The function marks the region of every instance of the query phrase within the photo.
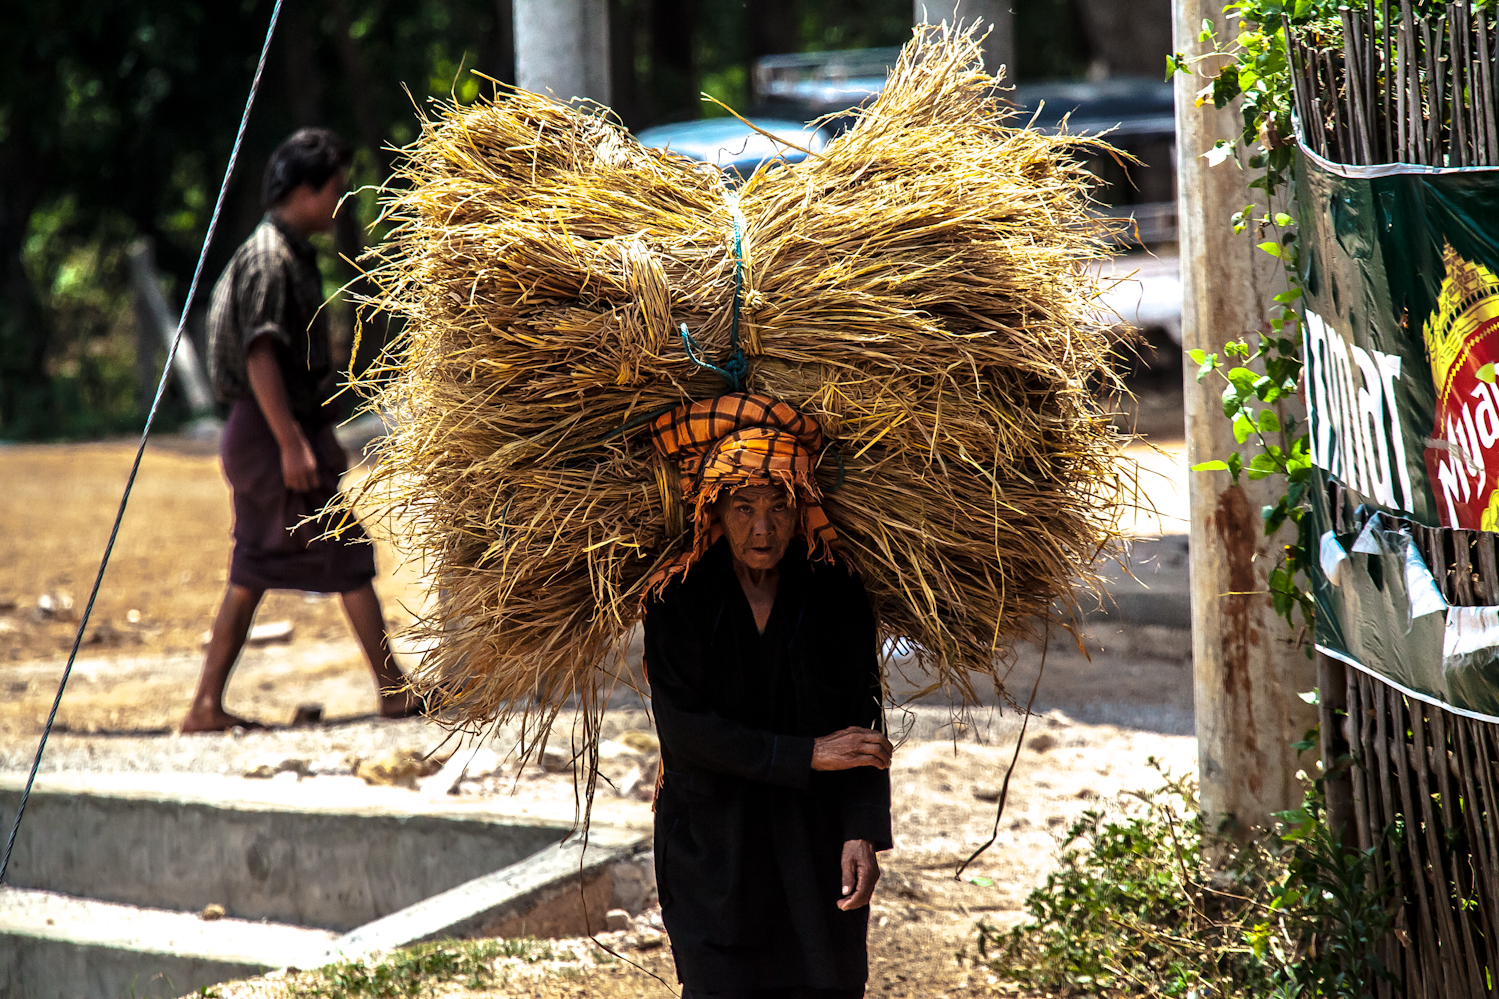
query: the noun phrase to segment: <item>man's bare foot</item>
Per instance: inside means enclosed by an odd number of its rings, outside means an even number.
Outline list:
[[[257,730],[266,728],[263,724],[231,714],[221,709],[201,709],[196,707],[191,710],[179,727],[179,733],[186,734],[206,732],[223,732],[237,727],[249,730]]]

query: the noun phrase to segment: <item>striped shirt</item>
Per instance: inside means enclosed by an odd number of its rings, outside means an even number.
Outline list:
[[[245,243],[240,246],[213,289],[208,329],[210,366],[215,393],[222,402],[229,403],[252,395],[246,364],[247,348],[262,334],[272,337],[293,415],[304,422],[317,420],[331,391],[327,383],[332,367],[327,320],[319,311],[323,301],[321,278],[314,249],[306,239],[268,213]]]

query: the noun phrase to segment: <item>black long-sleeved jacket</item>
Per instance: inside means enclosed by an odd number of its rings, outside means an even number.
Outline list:
[[[689,573],[648,606],[645,619],[645,656],[666,774],[656,812],[656,867],[664,918],[682,982],[696,990],[803,987],[852,989],[865,983],[867,910],[840,911],[842,843],[865,838],[881,850],[891,847],[889,773],[869,766],[831,773],[811,771],[813,739],[852,725],[880,727],[881,710],[874,620],[862,584],[844,565],[810,564],[801,543],[794,542],[781,564],[776,601],[764,633],[759,632],[722,540]]]

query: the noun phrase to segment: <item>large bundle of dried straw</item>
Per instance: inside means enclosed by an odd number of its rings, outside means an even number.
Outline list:
[[[397,420],[359,502],[377,503],[401,545],[426,560],[442,596],[428,624],[441,633],[415,681],[441,690],[459,725],[519,717],[545,727],[570,702],[593,718],[622,641],[639,617],[644,579],[691,541],[675,472],[654,456],[643,419],[673,405],[725,392],[725,382],[690,359],[678,324],[716,364],[728,357],[736,284],[735,204],[742,215],[739,333],[749,360],[748,386],[817,417],[836,446],[819,463],[827,510],[867,585],[884,636],[908,640],[930,685],[971,699],[976,679],[996,683],[1015,639],[1037,635],[1114,533],[1120,473],[1116,432],[1094,399],[1117,342],[1099,316],[1089,262],[1103,252],[1074,139],[1023,129],[984,72],[975,35],[925,27],[905,49],[882,94],[849,131],[800,164],[763,167],[734,195],[716,169],[643,147],[607,119],[519,91],[468,107],[443,106],[404,155],[386,211],[396,227],[371,269],[378,307],[405,317],[405,333],[387,354],[382,404]]]

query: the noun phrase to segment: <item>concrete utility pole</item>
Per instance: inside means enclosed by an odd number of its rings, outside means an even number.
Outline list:
[[[1001,66],[1006,67],[1006,81],[1011,84],[1015,83],[1014,62],[1014,19],[1009,0],[913,0],[913,19],[915,24],[928,23],[970,24],[975,20],[983,21],[989,33],[983,45],[985,68],[991,75]]]
[[[609,0],[513,0],[513,26],[516,84],[523,89],[552,96],[564,102],[577,96],[608,105],[611,101],[609,46]]]
[[[1211,820],[1237,819],[1240,828],[1268,823],[1272,813],[1298,805],[1303,793],[1295,772],[1313,766],[1310,754],[1303,765],[1291,745],[1318,721],[1316,710],[1296,695],[1317,685],[1315,665],[1290,640],[1286,623],[1275,616],[1266,592],[1268,571],[1276,565],[1281,545],[1293,538],[1289,526],[1275,539],[1264,538],[1260,508],[1273,502],[1279,486],[1244,478],[1234,487],[1227,472],[1190,473],[1190,555],[1195,705],[1202,805]],[[1241,334],[1263,329],[1271,297],[1284,288],[1280,263],[1255,247],[1256,240],[1231,230],[1230,215],[1249,204],[1264,215],[1264,194],[1248,190],[1249,173],[1229,161],[1213,167],[1202,156],[1219,139],[1235,136],[1243,125],[1236,104],[1220,110],[1194,104],[1201,77],[1176,76],[1180,248],[1184,348],[1221,353],[1223,344]],[[1186,431],[1189,464],[1225,457],[1236,445],[1220,403],[1220,384],[1195,382],[1195,366],[1188,362],[1185,375]],[[1209,47],[1198,40],[1204,19],[1214,24],[1221,36],[1233,37],[1222,13],[1223,0],[1173,0],[1174,48],[1192,58]],[[1193,63],[1209,74],[1219,67]]]

